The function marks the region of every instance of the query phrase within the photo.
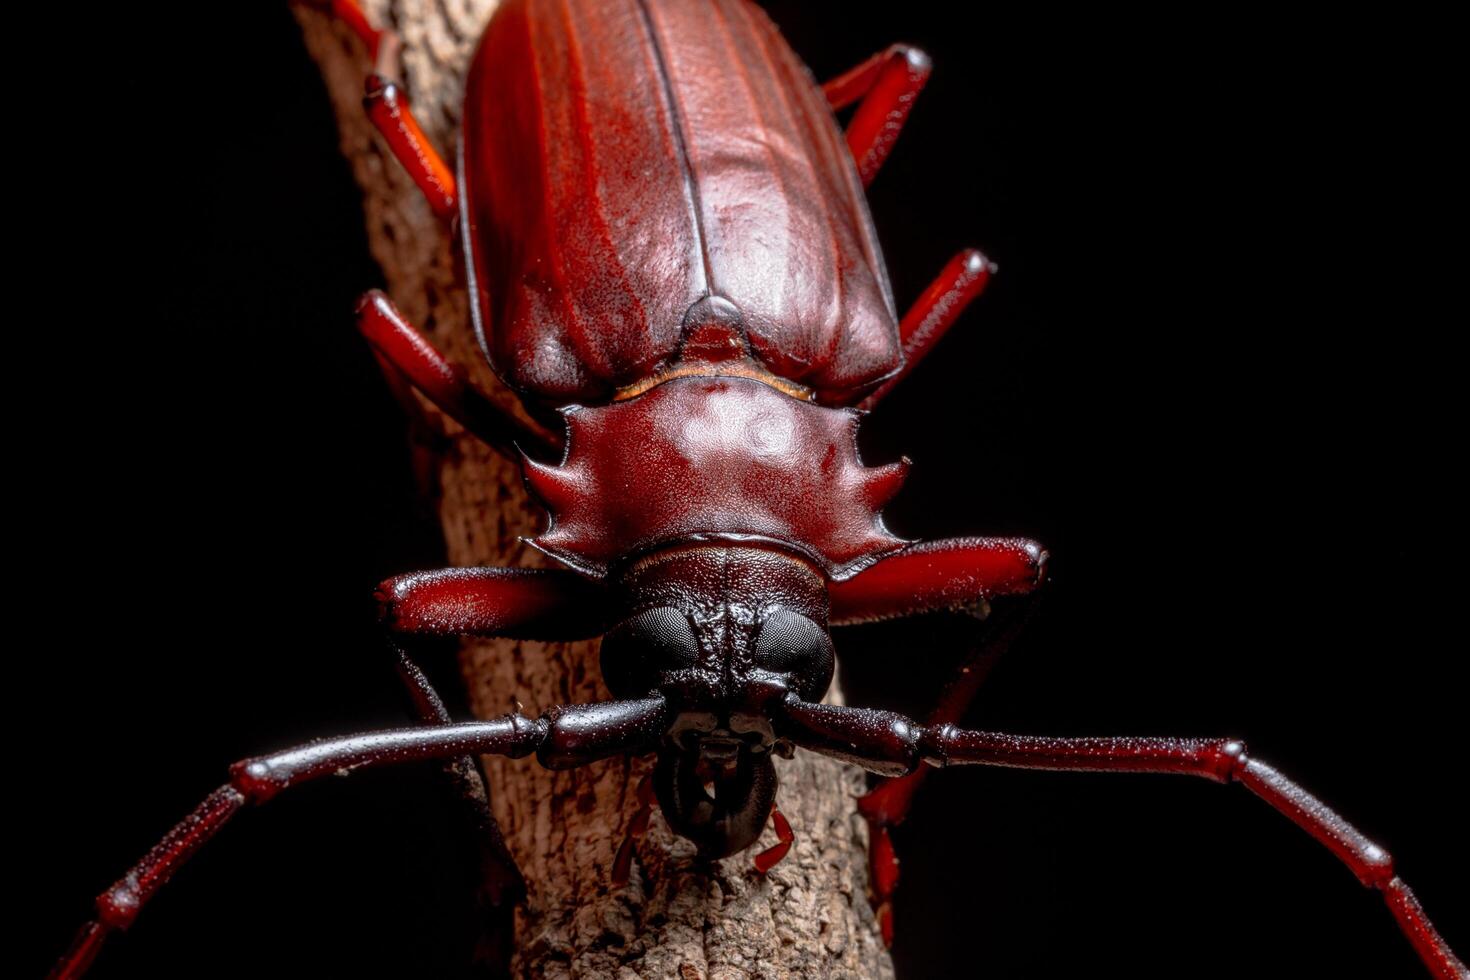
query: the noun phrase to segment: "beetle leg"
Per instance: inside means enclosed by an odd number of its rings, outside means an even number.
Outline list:
[[[778,808],[773,805],[771,815],[778,840],[776,844],[753,857],[754,866],[758,872],[764,875],[786,857],[795,838],[794,833],[788,821]]]
[[[911,808],[914,797],[929,771],[928,767],[921,767],[906,775],[884,780],[857,801],[858,810],[868,824],[871,900],[885,943],[891,945],[893,936],[893,896],[900,878],[900,864],[889,828],[902,824]],[[984,680],[1028,622],[1036,607],[1034,596],[1022,610],[1014,612],[983,643],[977,644],[965,658],[943,691],[926,720],[929,727],[958,723],[969,707]]]
[[[603,631],[602,591],[574,574],[559,571],[499,568],[449,569],[401,576],[381,583],[376,592],[381,622],[394,638],[390,641],[397,655],[397,669],[422,722],[444,726],[452,720],[431,682],[397,639],[413,636],[492,635],[567,639],[594,636]],[[490,810],[483,774],[474,758],[467,755],[449,761],[444,767],[451,781],[470,808],[486,869],[487,896],[492,906],[506,905],[525,885]]]
[[[376,28],[355,0],[304,0],[308,5],[326,12],[343,22],[367,47],[374,63],[374,71],[367,76],[364,106],[369,119],[382,135],[391,151],[408,173],[438,218],[447,219],[457,212],[456,186],[452,172],[428,140],[413,115],[406,97],[394,80],[398,73],[401,41],[396,32],[386,28]]]
[[[485,777],[475,757],[470,754],[446,760],[443,769],[458,798],[463,801],[480,859],[483,897],[491,908],[502,908],[516,902],[526,892],[524,879],[506,845],[498,824],[491,811]],[[421,668],[402,647],[392,643],[396,656],[396,670],[404,684],[418,718],[423,724],[441,726],[453,724],[452,718],[437,691]]]
[[[1036,542],[1021,538],[958,538],[919,543],[880,561],[849,579],[829,585],[832,625],[847,625],[939,611],[968,611],[997,596],[1024,595],[1036,589],[1044,577],[1047,552]]]
[[[472,434],[510,459],[518,459],[517,446],[544,455],[560,455],[559,441],[541,428],[526,422],[498,406],[470,381],[464,369],[445,358],[428,339],[407,321],[383,292],[374,289],[363,296],[358,305],[358,327],[380,357],[448,416]]]
[[[862,99],[846,130],[848,143],[864,186],[869,185],[891,152],[917,96],[927,81],[932,67],[929,57],[917,47],[897,43],[821,86],[832,110],[837,111]]]
[[[371,352],[387,387],[407,418],[411,468],[418,499],[428,501],[439,497],[439,464],[449,444],[440,415],[429,411],[402,373],[386,358],[375,349]]]
[[[413,115],[407,99],[397,84],[387,77],[376,72],[368,77],[365,87],[364,106],[370,120],[383,136],[390,149],[423,195],[436,217],[446,220],[454,216],[458,208],[456,185],[451,170],[430,143]]]
[[[627,884],[630,876],[632,855],[635,842],[646,834],[655,800],[652,775],[645,775],[639,782],[636,792],[636,797],[638,804],[615,858],[611,875],[611,882],[614,887],[621,887]]]
[[[478,568],[453,568],[399,576],[382,582],[376,590],[380,618],[385,628],[398,635],[461,636],[465,635],[496,636],[550,641],[584,639],[602,634],[607,622],[603,588],[571,572],[562,570],[482,567]]]
[[[902,318],[898,327],[903,360],[900,369],[860,403],[860,409],[870,410],[912,371],[956,322],[975,298],[983,291],[996,268],[979,250],[967,249],[953,257]]]
[[[1436,930],[1408,886],[1395,874],[1391,856],[1310,793],[1271,767],[1248,757],[1243,741],[1228,739],[1139,738],[1120,737],[1058,738],[963,730],[950,725],[924,726],[893,712],[803,702],[793,696],[782,705],[779,731],[796,744],[889,775],[911,772],[919,766],[980,765],[1030,769],[1196,775],[1222,783],[1238,782],[1272,806],[1334,854],[1368,887],[1379,890],[1393,917],[1432,975],[1440,980],[1470,980],[1470,973]]]
[[[120,880],[96,899],[97,919],[86,923],[50,975],[55,980],[72,980],[86,972],[109,932],[128,928],[149,899],[247,803],[264,803],[291,787],[326,776],[409,762],[452,759],[467,754],[498,754],[518,759],[534,752],[542,765],[552,769],[571,768],[613,755],[645,752],[653,747],[665,729],[666,706],[661,696],[633,701],[617,701],[555,708],[535,720],[514,714],[491,720],[360,734],[316,741],[293,749],[235,763],[230,769],[230,781],[213,792]]]
[[[368,49],[374,60],[378,57],[380,45],[386,32],[375,28],[356,0],[299,0],[306,5],[325,12],[339,20],[353,32]]]
[[[412,700],[415,712],[425,724],[447,725],[452,718],[426,675],[396,639],[411,636],[492,635],[567,639],[599,635],[603,631],[602,592],[578,576],[562,571],[500,568],[449,569],[405,575],[381,583],[376,592],[382,624],[395,637],[390,641],[397,655],[397,670]],[[446,772],[473,814],[477,840],[484,848],[489,902],[496,907],[507,903],[525,886],[490,810],[483,774],[473,757],[467,755],[446,762]]]

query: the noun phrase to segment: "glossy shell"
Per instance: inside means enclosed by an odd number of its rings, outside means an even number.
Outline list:
[[[856,445],[857,411],[809,405],[750,378],[700,378],[675,379],[627,401],[569,411],[567,451],[560,467],[525,461],[526,480],[551,513],[551,527],[530,543],[582,573],[600,578],[616,563],[683,540],[768,541],[799,552],[836,580],[843,580],[907,544],[885,530],[880,509],[902,487],[907,462],[869,468],[861,463]]]
[[[742,0],[598,0],[507,0],[491,20],[468,75],[461,157],[462,223],[476,329],[495,370],[526,396],[545,404],[597,404],[679,362],[689,333],[716,308],[763,369],[807,388],[825,404],[849,404],[900,365],[900,351],[891,292],[854,163],[821,91],[763,13]]]

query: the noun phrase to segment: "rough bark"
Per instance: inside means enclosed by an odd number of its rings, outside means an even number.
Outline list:
[[[548,773],[528,761],[485,760],[494,812],[528,883],[528,896],[517,912],[514,975],[529,977],[648,977],[711,980],[750,977],[891,977],[892,964],[878,937],[866,892],[866,831],[851,802],[863,786],[859,771],[801,752],[780,766],[780,802],[798,836],[787,859],[764,878],[753,871],[750,851],[711,865],[695,861],[692,844],[670,834],[658,815],[638,849],[631,883],[622,889],[609,888],[609,867],[634,809],[633,790],[648,764],[615,759],[566,773]],[[493,378],[473,342],[450,238],[366,122],[359,103],[369,59],[359,43],[321,13],[298,12],[309,49],[323,71],[338,116],[343,149],[361,186],[372,250],[401,309],[455,359],[476,371],[482,384],[510,405],[515,401]],[[518,469],[458,433],[441,464],[442,522],[454,565],[537,565],[543,560],[518,539],[535,531],[542,515],[525,497]],[[494,0],[362,0],[370,16],[397,29],[404,39],[404,80],[428,137],[448,156],[453,152],[464,72]],[[555,704],[607,698],[596,664],[596,645],[498,642],[466,643],[461,662],[475,712],[486,717],[519,705],[532,714]],[[758,847],[775,843],[770,831]]]

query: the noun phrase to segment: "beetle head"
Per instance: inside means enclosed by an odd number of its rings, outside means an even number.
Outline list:
[[[826,578],[808,561],[765,546],[698,543],[659,551],[633,564],[620,580],[628,616],[605,635],[600,658],[607,686],[619,697],[642,697],[656,691],[668,700],[671,720],[655,773],[655,790],[666,817],[677,832],[695,841],[706,856],[721,857],[746,848],[759,836],[769,814],[777,784],[772,754],[791,755],[791,744],[780,738],[769,720],[780,702],[793,692],[805,700],[820,701],[831,681],[834,668],[833,648],[827,629]]]

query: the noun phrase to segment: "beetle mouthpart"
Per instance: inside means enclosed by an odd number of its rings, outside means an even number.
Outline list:
[[[702,755],[668,750],[661,753],[654,773],[654,788],[662,810],[672,830],[694,842],[704,858],[721,858],[745,849],[758,839],[766,824],[775,795],[777,779],[769,754],[740,751],[740,740],[714,739],[711,744],[725,743],[734,747],[734,754],[727,765],[716,765]]]
[[[733,766],[744,743],[732,737],[713,735],[698,739],[698,750],[701,762],[713,768],[724,769]]]
[[[674,745],[685,752],[698,753],[702,737],[715,734],[719,729],[719,720],[714,713],[701,711],[682,711],[674,718],[668,733],[668,739]]]
[[[760,714],[737,713],[730,714],[729,727],[736,737],[748,743],[752,751],[768,751],[777,740],[770,719]]]

